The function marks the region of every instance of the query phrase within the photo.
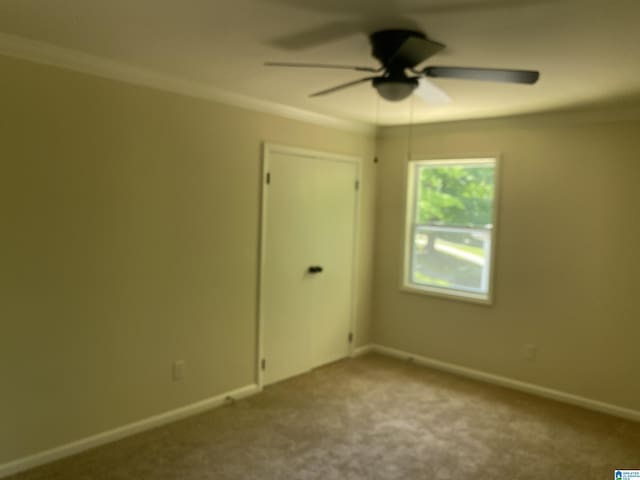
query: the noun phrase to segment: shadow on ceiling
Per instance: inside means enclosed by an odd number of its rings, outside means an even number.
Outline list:
[[[419,23],[412,18],[418,15],[440,15],[489,11],[507,9],[521,9],[527,7],[555,4],[565,0],[468,0],[453,2],[444,0],[426,5],[424,1],[386,2],[373,2],[369,0],[283,0],[262,0],[268,3],[274,3],[315,12],[347,17],[346,19],[330,22],[315,28],[281,36],[271,40],[269,44],[285,50],[302,50],[358,34],[367,34],[387,28],[422,30]]]

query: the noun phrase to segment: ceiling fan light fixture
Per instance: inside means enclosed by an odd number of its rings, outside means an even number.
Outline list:
[[[382,77],[373,79],[373,84],[380,96],[389,101],[393,101],[395,102],[403,100],[409,97],[418,86],[418,80],[415,78],[397,78]]]

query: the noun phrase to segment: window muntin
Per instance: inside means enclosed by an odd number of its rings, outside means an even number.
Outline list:
[[[477,159],[421,161],[410,162],[409,175],[407,235],[404,286],[412,290],[471,299],[488,303],[491,298],[491,275],[493,251],[496,178],[496,158],[491,158]]]

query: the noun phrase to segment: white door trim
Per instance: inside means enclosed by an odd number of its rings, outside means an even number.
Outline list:
[[[354,156],[319,151],[264,142],[262,152],[261,194],[260,231],[259,235],[260,241],[259,249],[257,319],[256,372],[256,383],[261,389],[264,385],[264,373],[262,367],[262,361],[264,357],[264,317],[263,312],[264,302],[263,289],[267,232],[266,231],[268,206],[267,177],[269,173],[269,160],[271,155],[278,153],[350,163],[355,165],[357,174],[357,180],[360,186],[356,191],[354,223],[351,293],[350,330],[355,336],[355,330],[357,314],[356,296],[360,231],[360,193],[362,185],[362,159]],[[354,352],[355,339],[349,345],[349,356]]]

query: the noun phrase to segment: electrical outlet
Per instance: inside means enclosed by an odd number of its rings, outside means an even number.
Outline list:
[[[527,344],[523,346],[522,356],[523,355],[524,360],[531,362],[535,361],[537,356],[537,349],[538,351],[537,345],[533,344]]]
[[[172,371],[172,375],[173,381],[180,381],[184,379],[186,363],[184,360],[177,360],[173,362]]]

